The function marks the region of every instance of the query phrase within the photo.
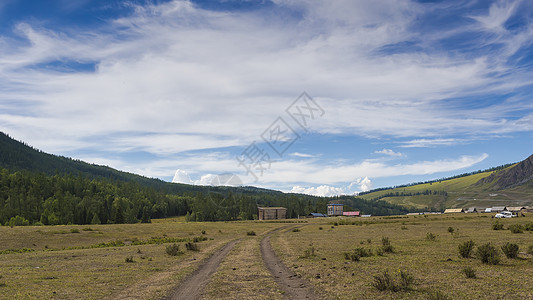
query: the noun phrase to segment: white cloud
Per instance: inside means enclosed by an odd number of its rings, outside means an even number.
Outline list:
[[[404,154],[399,152],[394,152],[393,150],[389,149],[385,149],[381,150],[377,150],[373,152],[376,154],[383,154],[389,156],[396,157],[400,157],[404,156]]]
[[[451,138],[448,138],[444,139],[417,139],[405,142],[402,142],[402,146],[401,144],[400,147],[407,148],[422,148],[429,147],[444,146],[448,146],[455,145],[459,143],[464,142],[465,141],[461,139]]]
[[[296,152],[289,154],[292,156],[303,158],[311,158],[315,157],[314,155],[302,153]]]
[[[312,124],[312,131],[320,134],[375,137],[389,136],[412,139],[399,146],[404,148],[446,146],[464,142],[468,137],[533,130],[530,113],[533,103],[522,95],[472,108],[447,99],[505,95],[533,83],[531,73],[506,64],[510,57],[531,44],[533,33],[531,29],[499,33],[498,37],[481,35],[480,48],[497,48],[493,52],[440,49],[441,39],[501,29],[509,18],[518,11],[516,2],[501,1],[491,7],[487,15],[472,16],[482,26],[427,33],[412,23],[427,14],[428,6],[404,0],[322,2],[306,0],[275,0],[276,5],[296,11],[293,17],[279,17],[259,12],[229,12],[203,10],[188,1],[176,1],[135,7],[135,13],[102,25],[99,29],[55,29],[29,23],[19,23],[15,29],[23,41],[0,37],[0,108],[0,128],[40,149],[60,154],[79,150],[106,149],[112,153],[147,152],[159,158],[149,161],[131,163],[118,159],[92,158],[115,167],[149,176],[164,176],[179,168],[190,171],[198,183],[206,183],[216,174],[227,172],[242,172],[234,158],[224,153],[187,155],[187,151],[242,147],[258,139],[262,131],[303,91],[308,91],[326,111],[324,118]],[[466,168],[485,159],[486,155],[468,156],[452,159],[391,165],[384,162],[368,160],[347,164],[330,161],[314,161],[317,157],[295,151],[292,156],[311,160],[278,162],[259,180],[272,186],[281,183],[331,186],[359,178],[430,174]],[[95,63],[95,72],[63,72],[38,66],[49,63],[71,63]],[[421,51],[386,54],[381,49],[407,41],[425,41]],[[376,153],[397,157],[402,154],[384,148]],[[321,193],[335,192],[325,187]],[[463,140],[449,136],[466,136]]]
[[[326,197],[336,196],[345,194],[345,190],[342,188],[338,188],[326,185],[320,185],[322,186],[314,187],[309,187],[307,188],[299,186],[294,186],[290,192],[291,193],[307,194],[310,195]]]
[[[505,31],[504,24],[511,16],[514,12],[517,6],[520,1],[512,0],[500,0],[490,6],[488,15],[472,16],[471,17],[482,24],[485,29],[492,31],[497,31],[495,32]]]

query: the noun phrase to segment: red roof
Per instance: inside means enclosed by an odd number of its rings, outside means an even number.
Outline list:
[[[343,215],[348,216],[359,216],[360,214],[360,212],[358,211],[354,211],[350,212],[343,212]]]

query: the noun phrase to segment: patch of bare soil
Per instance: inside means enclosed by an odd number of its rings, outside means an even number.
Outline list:
[[[198,269],[184,279],[173,291],[166,299],[199,299],[202,297],[202,293],[210,278],[215,272],[223,259],[236,244],[238,240],[230,242],[217,251],[210,257],[208,258],[200,265]]]
[[[277,256],[270,244],[270,234],[261,240],[261,251],[264,262],[267,268],[271,273],[281,289],[284,291],[284,296],[289,299],[317,299],[317,298],[309,284],[285,266],[281,260]]]

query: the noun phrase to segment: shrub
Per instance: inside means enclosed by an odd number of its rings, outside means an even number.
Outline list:
[[[323,227],[319,227],[319,230],[323,230]]]
[[[389,238],[387,237],[382,237],[382,248],[383,252],[388,253],[393,253],[394,251],[394,249],[390,242]]]
[[[382,274],[374,275],[374,281],[372,282],[372,286],[381,291],[385,291],[388,290],[394,292],[411,290],[411,286],[414,282],[414,277],[406,271],[400,270],[397,275],[399,279],[395,280],[388,272],[389,271],[384,271]]]
[[[371,285],[380,291],[384,291],[388,290],[395,291],[395,285],[393,279],[388,272],[389,271],[385,271],[381,274],[375,275],[373,276],[374,280]]]
[[[409,229],[405,226],[401,226],[401,230],[407,230]]]
[[[529,222],[524,225],[524,230],[529,231],[533,231],[533,222]]]
[[[18,215],[16,216],[11,218],[7,223],[7,225],[12,227],[15,226],[27,226],[29,225],[29,221],[23,217]]]
[[[125,262],[129,263],[133,263],[134,261],[133,256],[129,256],[125,258]]]
[[[531,255],[533,255],[533,245],[529,245],[528,248],[527,253]]]
[[[452,234],[454,233],[455,229],[452,227],[448,227],[448,232]]]
[[[492,224],[492,229],[495,230],[503,230],[504,228],[503,224],[498,221],[496,221],[496,222]]]
[[[301,230],[299,228],[296,228],[292,229],[292,232],[298,232]]]
[[[166,253],[171,256],[177,256],[179,253],[180,255],[179,246],[178,244],[171,244],[173,245],[168,245],[166,248]]]
[[[476,278],[476,274],[475,270],[471,267],[467,267],[465,268],[461,271],[465,274],[466,278]]]
[[[426,235],[426,240],[431,241],[436,241],[437,235],[434,234],[430,232],[429,231]]]
[[[471,240],[463,243],[458,246],[460,256],[464,258],[468,258],[470,257],[474,247],[475,243]]]
[[[95,230],[89,227],[86,227],[81,230],[85,231],[95,231]]]
[[[187,242],[185,245],[186,249],[190,251],[199,251],[198,245],[195,243]]]
[[[378,247],[377,249],[376,247],[376,255],[381,256],[385,255],[384,254],[383,248],[382,247]]]
[[[205,229],[204,231],[203,229],[201,232],[202,235],[205,235],[206,233]]]
[[[368,245],[369,244],[373,243],[372,242],[372,241],[369,237],[367,240]]]
[[[247,234],[249,236],[256,236],[256,235],[255,231],[248,231]]]
[[[440,290],[435,289],[428,292],[428,299],[431,300],[446,300],[451,299],[445,293],[440,291]]]
[[[500,255],[497,249],[491,243],[487,243],[478,247],[476,252],[477,256],[483,263],[495,265],[499,264],[500,259]]]
[[[70,232],[73,233],[80,233],[80,230],[76,228],[72,228],[71,230],[70,228]]]
[[[517,244],[508,242],[502,246],[501,247],[502,251],[503,251],[507,258],[514,259],[518,257],[519,247]]]
[[[357,253],[353,252],[344,252],[344,258],[347,260],[356,261],[360,261],[360,257]]]
[[[519,224],[513,224],[508,227],[511,232],[514,233],[523,233],[523,227]]]
[[[303,258],[308,258],[316,256],[315,251],[315,249],[311,244],[309,248],[308,248],[304,251],[304,255]]]

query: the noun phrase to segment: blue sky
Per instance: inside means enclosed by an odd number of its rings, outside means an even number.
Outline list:
[[[273,0],[269,1],[203,1],[5,0],[0,3],[0,130],[43,150],[169,181],[176,180],[197,184],[210,184],[216,174],[236,173],[245,184],[288,191],[324,195],[349,194],[367,189],[440,178],[519,161],[533,154],[533,64],[533,4],[529,1],[416,1],[400,0],[350,1]]]

